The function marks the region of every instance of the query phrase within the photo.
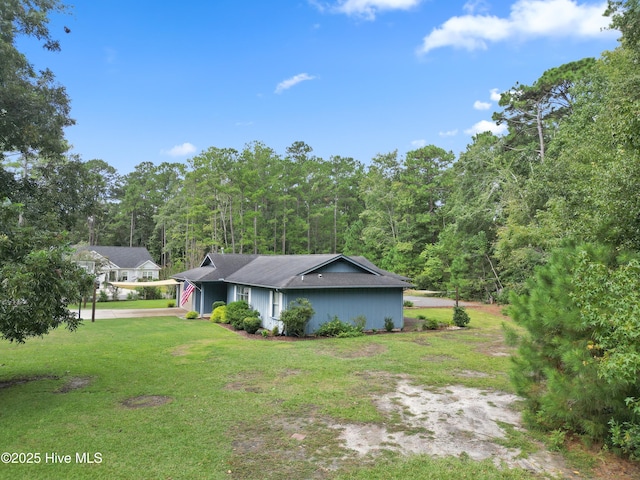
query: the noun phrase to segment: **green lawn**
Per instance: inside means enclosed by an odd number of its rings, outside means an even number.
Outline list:
[[[499,318],[469,310],[472,320],[468,330],[373,335],[356,338],[287,342],[246,339],[219,326],[201,320],[187,321],[172,317],[116,319],[86,323],[73,333],[61,329],[43,338],[28,340],[25,345],[0,344],[0,452],[40,453],[40,464],[0,464],[0,478],[131,479],[257,479],[268,478],[413,479],[434,478],[515,479],[534,478],[522,470],[499,470],[488,461],[478,463],[464,458],[432,459],[424,456],[404,457],[386,451],[380,458],[355,459],[339,445],[336,431],[325,426],[332,422],[370,422],[381,424],[388,420],[373,404],[372,397],[393,390],[393,374],[408,375],[414,383],[436,387],[454,384],[512,392],[506,373],[510,358],[489,354],[502,346]],[[122,403],[138,396],[168,397],[170,403],[131,409]],[[429,309],[429,314],[450,318],[451,309]],[[84,454],[100,463],[76,463],[76,453]],[[483,371],[487,376],[458,376],[459,371]],[[51,463],[65,455],[71,455],[71,464]],[[290,436],[298,431],[307,435],[302,443]]]

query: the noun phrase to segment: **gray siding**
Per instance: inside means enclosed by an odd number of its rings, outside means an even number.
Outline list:
[[[373,329],[384,330],[384,317],[391,317],[396,328],[402,328],[404,324],[403,319],[403,288],[387,289],[341,289],[319,290],[302,290],[288,291],[285,296],[284,302],[284,308],[297,298],[307,298],[311,303],[315,311],[314,315],[307,326],[306,333],[313,333],[322,324],[332,319],[335,315],[342,321],[347,322],[362,314],[367,318],[366,329]]]
[[[339,273],[349,272],[356,273],[360,273],[363,271],[354,265],[347,262],[341,261],[336,261],[320,268],[314,271],[311,275],[318,273],[332,272]]]

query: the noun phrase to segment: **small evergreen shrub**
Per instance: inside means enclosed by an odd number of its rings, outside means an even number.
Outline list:
[[[108,302],[109,300],[109,298],[107,292],[104,290],[100,290],[99,293],[97,300],[99,302]]]
[[[464,327],[468,325],[470,321],[470,317],[466,312],[464,307],[454,307],[453,322],[456,326],[460,327]]]
[[[267,338],[269,335],[269,331],[265,329],[261,331],[261,336],[262,334],[263,338]]]
[[[323,324],[316,330],[315,334],[319,336],[333,337],[337,337],[341,338],[362,336],[364,335],[363,331],[366,324],[366,317],[360,316],[353,320],[353,324],[341,321],[336,315],[333,319]]]
[[[414,303],[412,301],[408,300],[404,300],[403,302],[403,306],[406,307],[413,307],[414,305]]]
[[[167,307],[170,308],[172,308],[176,306],[176,304],[175,300],[169,300],[167,303]]]
[[[224,305],[220,305],[222,306],[219,306],[214,309],[210,318],[210,321],[214,323],[228,323],[227,317],[226,314],[226,306]]]
[[[126,299],[130,301],[134,300],[138,300],[139,297],[137,292],[128,292],[126,298]]]
[[[299,298],[292,302],[287,309],[282,311],[280,319],[284,326],[284,333],[289,336],[304,336],[306,325],[315,313],[309,300],[305,298]]]
[[[259,317],[249,316],[244,319],[243,323],[243,327],[246,332],[250,334],[255,334],[261,326],[261,321]]]
[[[196,319],[199,317],[199,313],[196,311],[195,311],[191,310],[193,311],[189,311],[185,314],[185,318],[188,319]]]
[[[213,303],[212,307],[212,311],[213,311],[217,308],[221,306],[226,306],[226,302],[222,301],[217,301]]]
[[[243,300],[229,303],[226,307],[226,317],[228,322],[232,325],[235,330],[244,330],[244,319],[248,317],[259,317],[259,312],[251,308],[247,302]]]
[[[276,327],[275,325],[271,331],[271,332],[273,336],[278,336],[279,334],[279,328],[277,324]]]
[[[384,321],[384,325],[385,329],[387,332],[391,332],[395,327],[393,320],[391,317],[385,317]]]
[[[428,330],[437,330],[440,326],[439,322],[437,320],[433,319],[427,318],[424,323],[424,328]]]

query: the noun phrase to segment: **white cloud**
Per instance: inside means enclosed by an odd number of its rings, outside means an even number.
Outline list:
[[[490,8],[486,1],[482,0],[470,0],[464,4],[463,9],[467,14],[473,14],[479,11],[486,11]]]
[[[467,135],[473,135],[484,132],[488,131],[496,135],[505,134],[507,130],[507,126],[503,124],[498,125],[494,122],[483,120],[476,123],[471,128],[464,131]]]
[[[175,157],[186,156],[190,154],[195,153],[197,149],[194,145],[188,142],[182,143],[184,144],[174,146],[169,150],[161,150],[161,154],[167,155]]]
[[[477,101],[475,101],[473,107],[474,109],[479,110],[487,110],[491,108],[492,104],[487,102]]]
[[[341,0],[335,8],[336,11],[345,14],[359,16],[369,20],[374,20],[377,12],[388,10],[408,10],[418,5],[423,0]]]
[[[420,140],[415,140],[411,141],[411,146],[415,148],[421,148],[427,145],[427,141],[423,139],[418,139]]]
[[[456,128],[455,130],[445,131],[443,131],[439,132],[439,136],[444,137],[450,137],[455,136],[458,134],[458,130]]]
[[[419,52],[423,54],[440,47],[450,47],[463,48],[468,50],[487,49],[488,44],[513,39],[526,39],[540,37],[573,37],[584,38],[617,34],[610,31],[602,31],[609,23],[609,18],[602,16],[608,3],[602,2],[595,4],[580,4],[575,0],[518,0],[512,5],[509,17],[505,18],[489,15],[476,15],[470,14],[452,17],[425,37]],[[466,4],[467,11],[474,11],[476,4]]]
[[[278,84],[275,90],[275,93],[279,94],[301,82],[315,79],[315,76],[311,76],[306,73],[301,73],[283,81]]]
[[[490,98],[492,101],[499,102],[501,98],[501,94],[497,88],[495,88],[490,90]]]

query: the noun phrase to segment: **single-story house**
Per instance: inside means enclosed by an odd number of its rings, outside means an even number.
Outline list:
[[[260,313],[263,327],[269,329],[278,326],[282,332],[282,325],[279,320],[281,311],[298,298],[307,298],[316,312],[307,326],[306,333],[312,333],[322,324],[336,317],[343,321],[350,321],[361,315],[367,319],[365,329],[385,329],[385,318],[391,318],[396,328],[403,328],[403,290],[412,286],[406,278],[378,268],[364,257],[337,254],[289,255],[254,255],[209,253],[199,267],[174,275],[173,278],[183,282],[181,292],[187,280],[196,287],[185,307],[199,312],[201,316],[211,315],[213,303],[217,301],[231,302],[244,299]]]
[[[89,271],[96,274],[102,288],[108,282],[129,282],[158,280],[161,267],[155,263],[147,249],[142,247],[98,246],[84,246],[76,248],[75,261]]]

